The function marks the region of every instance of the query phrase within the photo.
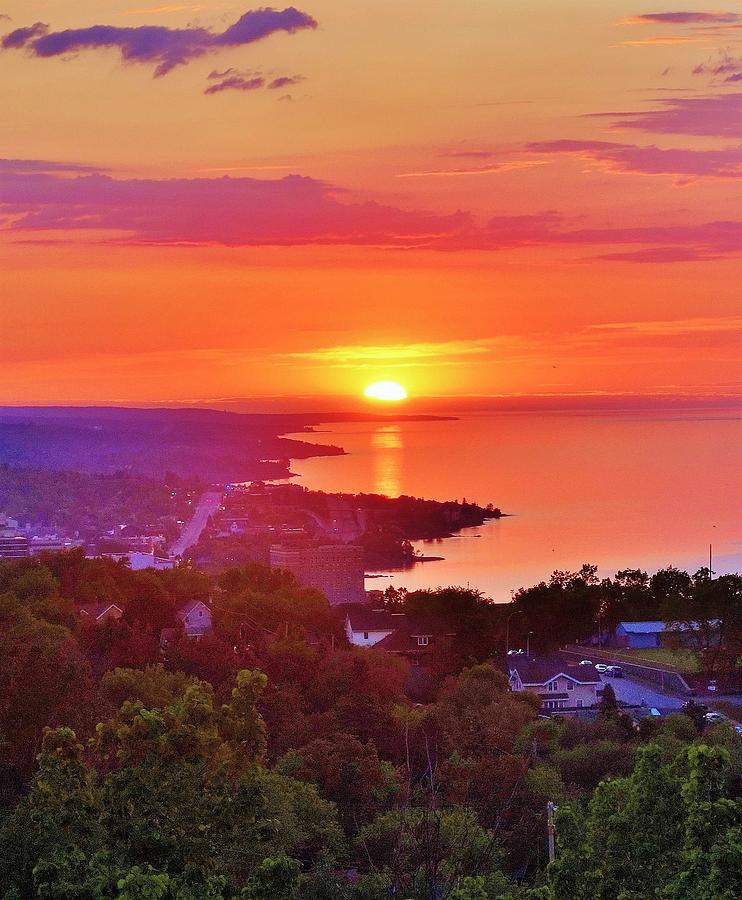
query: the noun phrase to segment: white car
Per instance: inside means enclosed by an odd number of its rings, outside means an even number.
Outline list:
[[[592,661],[588,659],[584,659],[579,662],[579,666],[584,666],[593,665]]]
[[[721,714],[714,711],[710,711],[705,714],[704,719],[709,723],[717,723],[723,721],[725,717]]]
[[[606,672],[608,668],[609,668],[607,664],[602,663],[598,663],[595,665],[595,669],[597,672],[602,674]]]

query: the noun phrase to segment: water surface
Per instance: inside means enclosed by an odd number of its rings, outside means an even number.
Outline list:
[[[709,544],[713,545],[714,570],[719,573],[742,570],[742,417],[732,412],[700,412],[522,413],[471,414],[454,421],[418,421],[394,423],[345,423],[323,426],[315,441],[342,445],[349,455],[292,461],[299,483],[319,490],[413,495],[442,500],[464,498],[484,504],[491,502],[513,515],[440,542],[421,542],[417,545],[425,554],[445,556],[445,561],[419,564],[410,570],[367,580],[367,589],[392,585],[415,588],[467,583],[498,600],[509,600],[511,591],[547,578],[553,569],[576,569],[584,562],[597,563],[605,576],[621,568],[640,567],[650,571],[671,564],[693,571],[708,563]]]

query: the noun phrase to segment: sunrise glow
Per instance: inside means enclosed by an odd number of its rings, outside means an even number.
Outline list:
[[[373,383],[367,386],[364,391],[364,396],[368,399],[385,402],[398,402],[407,398],[408,394],[405,388],[399,383],[392,381],[385,380]]]

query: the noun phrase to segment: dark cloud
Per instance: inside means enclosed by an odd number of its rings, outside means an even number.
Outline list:
[[[281,10],[266,8],[248,11],[234,24],[221,33],[216,33],[204,28],[175,29],[162,26],[123,27],[106,25],[52,32],[42,23],[13,31],[3,39],[2,46],[6,49],[24,48],[37,57],[49,58],[90,49],[109,48],[118,49],[124,61],[131,63],[155,64],[154,77],[163,76],[177,66],[224,48],[248,45],[277,32],[293,33],[299,30],[317,28],[317,22],[309,15],[292,6]]]
[[[556,211],[517,216],[497,216],[480,225],[466,210],[444,215],[404,209],[375,202],[344,202],[343,192],[315,179],[293,175],[278,179],[228,178],[156,179],[118,179],[102,173],[80,173],[67,164],[10,161],[0,165],[0,217],[6,230],[33,239],[49,237],[43,232],[88,230],[113,233],[115,241],[135,244],[247,246],[329,244],[451,251],[571,246],[605,247],[610,258],[641,262],[669,262],[674,253],[678,260],[718,258],[742,251],[742,221],[716,222],[679,225],[614,226],[605,228],[575,228]]]
[[[742,20],[742,16],[736,13],[720,12],[687,12],[673,12],[651,13],[632,16],[624,20],[626,24],[645,24],[682,25],[686,24],[697,25],[708,25],[734,23]]]
[[[267,85],[269,89],[274,90],[298,84],[305,80],[303,75],[295,75],[293,76],[280,76],[274,79]]]
[[[205,95],[212,95],[228,90],[251,91],[263,88],[265,85],[265,81],[263,77],[259,75],[253,75],[247,76],[240,74],[233,74],[211,85],[204,90]]]
[[[614,171],[647,175],[673,175],[685,178],[706,177],[742,178],[742,146],[717,150],[662,149],[655,146],[642,146],[602,141],[556,140],[530,143],[525,146],[528,151],[543,154],[571,154],[605,164]]]
[[[611,119],[617,126],[651,133],[666,134],[682,134],[702,136],[715,136],[727,138],[742,138],[742,93],[729,93],[700,97],[686,97],[661,99],[659,108],[634,112],[615,112],[590,114],[591,117]]]
[[[34,23],[34,25],[17,29],[5,36],[2,41],[2,47],[5,49],[14,49],[22,47],[26,45],[28,41],[44,35],[48,32],[49,26],[41,22]]]

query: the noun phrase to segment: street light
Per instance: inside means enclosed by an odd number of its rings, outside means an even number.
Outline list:
[[[524,611],[517,609],[512,611],[507,618],[506,631],[506,656],[509,652],[509,634],[510,620],[515,614],[520,614]]]

